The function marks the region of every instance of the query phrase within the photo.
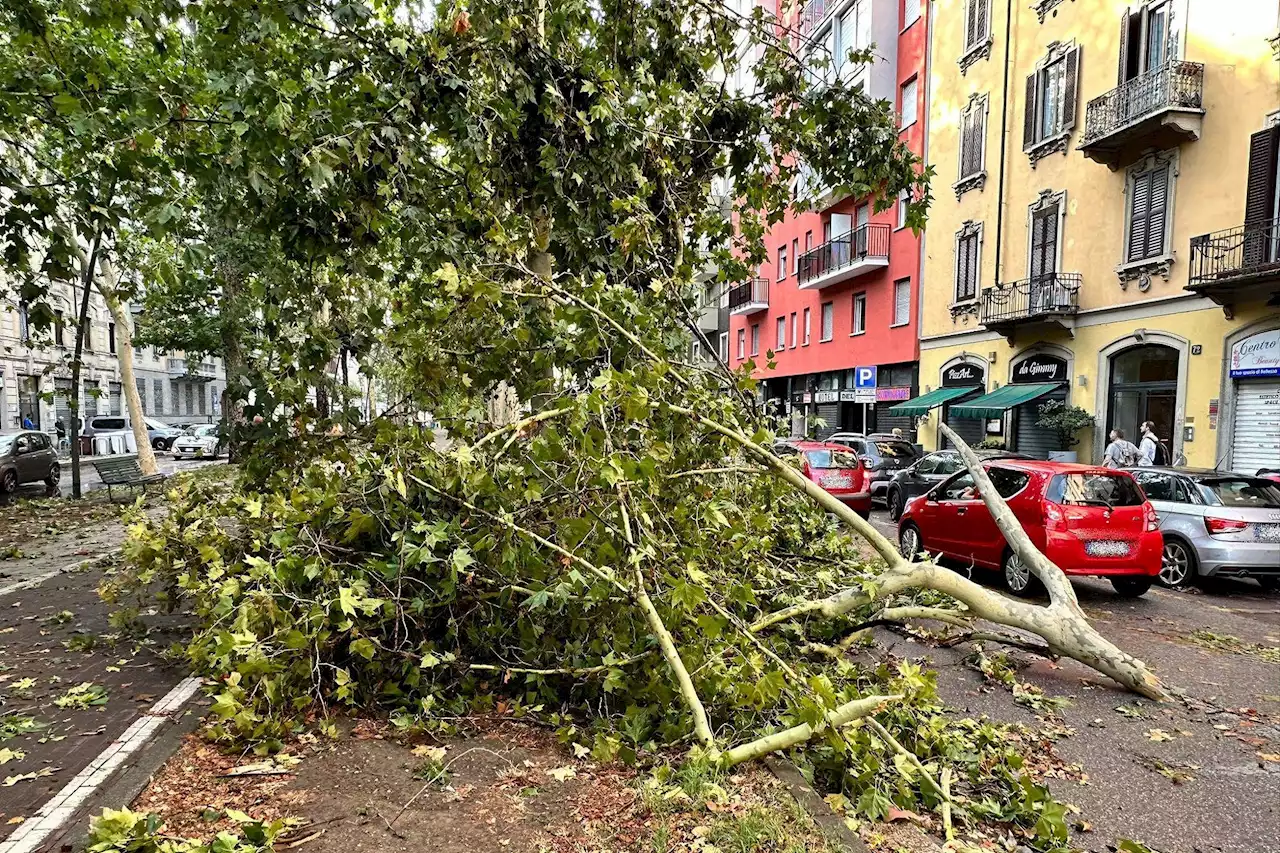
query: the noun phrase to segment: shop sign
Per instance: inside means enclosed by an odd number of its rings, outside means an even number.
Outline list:
[[[1028,357],[1017,363],[1013,370],[1012,383],[1035,383],[1064,382],[1068,380],[1067,363],[1065,359],[1049,355],[1037,354]]]
[[[838,393],[840,402],[858,402],[858,392],[853,390],[845,390]]]
[[[812,394],[808,391],[803,393],[793,393],[792,398],[792,404],[807,404],[812,402]]]
[[[979,364],[964,363],[953,365],[943,370],[942,383],[943,387],[969,386],[971,385],[984,386],[986,382],[985,368]]]
[[[1229,368],[1230,376],[1234,378],[1268,376],[1280,376],[1280,328],[1253,335],[1233,345],[1231,349]]]
[[[876,389],[872,388],[847,390],[840,392],[840,402],[867,403],[876,403]]]
[[[819,391],[813,394],[813,401],[818,404],[827,403],[833,403],[838,401],[840,396],[839,392],[835,391]]]
[[[905,401],[911,399],[911,389],[908,385],[907,387],[882,387],[876,389],[876,400],[879,402],[891,402]]]

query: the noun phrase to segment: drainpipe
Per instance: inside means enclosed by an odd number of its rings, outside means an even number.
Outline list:
[[[1005,181],[1007,150],[1007,133],[1009,86],[1011,55],[1012,0],[1006,0],[1005,60],[1004,61],[1000,143],[999,174],[997,196],[997,217],[994,271],[995,283],[1000,284],[1003,240],[1002,234],[1003,226],[1003,212],[1005,204]]]
[[[931,73],[934,39],[933,16],[933,2],[926,6],[926,15],[925,24],[927,28],[925,63],[923,75],[926,87],[926,99],[924,115],[922,160],[925,165],[929,164],[929,144],[930,138],[929,129],[931,97],[930,93],[932,85]],[[924,323],[925,293],[923,272],[925,267],[927,231],[927,227],[921,231],[918,241],[918,260],[916,282],[919,294],[917,310],[917,343],[918,347],[917,364],[917,374],[920,357],[919,342]]]

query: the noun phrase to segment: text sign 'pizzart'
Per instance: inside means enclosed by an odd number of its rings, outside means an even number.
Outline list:
[[[951,365],[943,371],[942,384],[945,387],[967,386],[974,385],[981,386],[985,385],[985,368],[981,365],[969,363]]]

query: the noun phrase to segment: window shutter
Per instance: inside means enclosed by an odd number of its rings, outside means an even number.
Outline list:
[[[1246,224],[1270,220],[1274,215],[1274,202],[1276,190],[1276,173],[1277,155],[1280,148],[1280,125],[1252,134],[1250,140],[1249,157],[1244,220]]]
[[[966,50],[973,46],[977,41],[976,31],[977,27],[977,10],[982,0],[967,0],[966,5],[966,23],[965,46]]]
[[[1170,177],[1170,168],[1166,166],[1152,172],[1150,179],[1150,199],[1148,210],[1145,257],[1158,257],[1164,253],[1166,215],[1167,210],[1168,185]]]
[[[1120,19],[1120,31],[1118,61],[1118,74],[1117,81],[1118,85],[1123,84],[1126,79],[1127,60],[1128,50],[1128,40],[1130,25],[1130,13],[1127,7]]]
[[[899,281],[895,285],[895,299],[894,318],[895,324],[904,324],[909,321],[910,309],[910,280]]]
[[[1064,72],[1065,78],[1062,111],[1062,129],[1069,131],[1074,127],[1077,113],[1078,86],[1081,47],[1077,46],[1066,55]]]
[[[1148,224],[1150,212],[1152,171],[1138,175],[1133,181],[1130,205],[1130,221],[1126,261],[1131,262],[1144,259]]]
[[[988,32],[988,24],[989,0],[975,0],[976,6],[976,29],[973,42],[975,45],[985,40]]]
[[[905,0],[904,5],[904,17],[903,26],[899,29],[904,29],[909,26],[920,17],[920,0]]]
[[[1039,124],[1036,120],[1036,89],[1039,73],[1034,73],[1026,77],[1026,93],[1024,123],[1024,150],[1028,149],[1038,141],[1036,132]]]
[[[956,270],[955,293],[955,301],[959,302],[966,298],[966,281],[968,266],[967,258],[968,240],[964,237],[958,237],[956,245]]]

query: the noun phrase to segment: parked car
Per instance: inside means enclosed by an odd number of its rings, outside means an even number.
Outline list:
[[[1118,593],[1130,598],[1144,594],[1160,573],[1163,541],[1156,512],[1128,471],[1073,464],[1006,458],[984,462],[983,466],[1000,496],[1004,498],[1034,545],[1068,575],[1090,575],[1108,578]],[[899,524],[900,552],[909,557],[923,551],[1002,572],[1006,589],[1024,596],[1036,587],[1030,570],[1012,550],[977,492],[972,475],[966,470],[953,475],[929,492],[908,501]]]
[[[1256,476],[1262,478],[1278,483],[1280,483],[1280,469],[1271,469],[1263,468],[1256,471]]]
[[[60,482],[60,467],[54,446],[48,435],[37,431],[25,430],[0,433],[0,494],[12,494],[22,483],[43,482],[52,489]]]
[[[775,444],[774,451],[783,456],[799,456],[802,473],[865,518],[869,516],[871,507],[871,497],[868,487],[868,477],[860,459],[853,451],[841,444],[803,440],[787,440]]]
[[[869,488],[873,500],[878,498],[887,500],[888,486],[895,472],[914,464],[920,455],[910,442],[890,435],[878,434],[868,436],[852,433],[838,433],[827,438],[828,442],[841,444],[855,451],[863,461],[863,467],[868,472]]]
[[[900,518],[907,501],[929,490],[965,467],[963,460],[956,450],[942,450],[926,454],[912,465],[894,472],[886,491],[886,503],[891,519],[896,522]],[[975,449],[975,454],[982,460],[1002,458],[1009,459],[1025,459],[1030,457],[1008,451]]]
[[[174,440],[171,449],[172,456],[175,460],[189,456],[197,458],[215,458],[221,453],[221,442],[218,431],[218,426],[214,424],[204,424],[191,427],[185,433]]]
[[[97,434],[107,432],[126,432],[132,429],[129,418],[121,415],[98,415],[90,418],[82,431],[82,436],[91,437]],[[155,450],[163,451],[169,449],[175,439],[184,433],[181,429],[150,418],[145,418],[150,443]]]
[[[1171,587],[1182,587],[1205,577],[1234,576],[1254,577],[1267,589],[1280,589],[1280,485],[1267,479],[1204,469],[1148,467],[1130,470],[1158,514],[1164,542],[1160,582]]]

